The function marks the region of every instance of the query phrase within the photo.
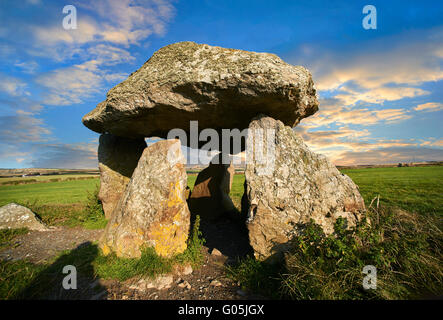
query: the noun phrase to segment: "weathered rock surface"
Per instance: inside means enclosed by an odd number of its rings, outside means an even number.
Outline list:
[[[142,153],[146,147],[146,143],[144,139],[133,139],[118,137],[111,134],[102,134],[99,139],[98,155],[100,175],[100,184],[99,199],[101,200],[106,219],[110,219],[112,213],[123,193],[136,167]]]
[[[221,160],[221,156],[217,155],[211,162],[208,167],[202,170],[198,175],[189,199],[189,207],[192,214],[199,215],[203,219],[207,219],[211,220],[219,218],[224,214],[230,214],[236,210],[234,205],[229,195],[232,185],[235,170],[232,164],[224,164]]]
[[[191,42],[181,42],[166,46],[157,51],[141,68],[133,73],[124,81],[110,90],[105,101],[101,102],[95,109],[82,118],[85,126],[99,133],[108,132],[118,136],[135,137],[143,137],[156,136],[166,138],[170,129],[180,128],[188,132],[191,120],[197,120],[199,129],[210,128],[216,129],[227,128],[246,129],[252,118],[261,113],[283,121],[285,125],[295,126],[301,119],[313,114],[318,110],[318,102],[311,74],[304,67],[287,64],[274,54],[253,52],[217,47]]]
[[[323,228],[326,234],[333,232],[334,221],[339,217],[347,218],[349,224],[355,223],[364,209],[364,203],[357,187],[349,177],[339,172],[324,156],[311,152],[301,139],[292,129],[281,122],[268,117],[261,116],[252,121],[249,127],[247,162],[245,174],[245,184],[248,216],[247,225],[249,232],[250,243],[258,259],[264,259],[276,253],[285,249],[285,244],[302,229],[304,225],[312,219]],[[257,140],[262,140],[264,148],[264,160],[261,164],[257,156],[252,157],[252,147]],[[261,128],[263,137],[270,136],[269,143],[263,138],[259,139]],[[274,144],[274,153],[271,152]]]
[[[100,242],[100,246],[104,254],[114,251],[118,257],[140,257],[143,246],[154,247],[157,254],[168,257],[183,252],[186,248],[186,242],[188,235],[190,223],[190,215],[185,196],[185,191],[187,183],[187,177],[184,165],[185,160],[181,152],[179,140],[163,140],[145,148],[131,179],[112,216],[108,223],[103,237]]]
[[[167,275],[160,275],[153,279],[148,278],[144,279],[140,279],[137,283],[130,286],[129,288],[133,290],[142,291],[142,292],[147,290],[148,289],[154,289],[161,290],[168,289],[172,286],[173,282],[173,276],[171,275],[165,274]]]
[[[19,205],[15,203],[10,203],[0,208],[0,229],[6,229],[27,228],[30,230],[46,231],[51,230],[46,226],[45,226],[37,216],[29,209],[23,206]]]

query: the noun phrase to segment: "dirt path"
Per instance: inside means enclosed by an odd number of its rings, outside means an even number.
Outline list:
[[[57,227],[50,231],[31,231],[24,235],[18,236],[12,241],[12,245],[0,251],[0,259],[9,261],[12,260],[12,261],[25,259],[34,263],[42,263],[53,257],[61,251],[73,249],[86,242],[97,241],[104,230],[89,230],[78,227],[78,228]]]
[[[105,281],[101,282],[102,287],[107,288],[103,292],[103,296],[97,295],[97,299],[122,300],[225,300],[248,299],[264,299],[262,297],[245,292],[234,282],[226,276],[224,269],[224,264],[227,260],[227,256],[215,256],[205,251],[205,263],[197,270],[188,275],[173,275],[173,282],[170,287],[160,290],[156,289],[138,290],[133,288],[137,286],[138,280],[129,280],[123,284],[116,281]]]
[[[241,290],[238,284],[227,278],[225,271],[225,265],[250,252],[245,230],[235,222],[227,221],[207,224],[202,224],[201,229],[206,242],[204,249],[205,257],[204,263],[201,267],[189,274],[177,273],[172,274],[173,280],[166,289],[147,289],[137,285],[140,279],[132,279],[122,282],[114,280],[92,279],[79,279],[78,290],[72,291],[57,290],[49,295],[54,299],[94,299],[151,300],[170,299],[174,300],[191,299],[205,300],[218,299],[228,300],[239,299],[260,299],[261,297],[249,294]],[[63,250],[73,249],[85,244],[93,242],[98,240],[104,230],[88,230],[80,228],[70,228],[60,227],[50,231],[43,232],[31,231],[27,234],[16,237],[9,248],[5,248],[0,251],[0,259],[13,261],[24,259],[36,263],[46,262]],[[211,254],[214,248],[218,249],[222,255]]]

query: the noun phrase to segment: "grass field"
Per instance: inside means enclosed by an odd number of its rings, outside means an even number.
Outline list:
[[[80,180],[53,182],[20,185],[0,186],[0,206],[12,202],[34,202],[36,201],[42,204],[66,204],[83,203],[86,201],[88,193],[93,191],[99,183],[99,179],[97,177],[96,179]]]
[[[443,215],[443,166],[434,166],[430,167],[405,167],[383,168],[353,169],[342,170],[342,172],[348,175],[359,187],[367,206],[373,198],[380,194],[380,202],[387,206],[399,207],[409,212],[426,213],[434,213],[440,216]]]
[[[435,213],[443,216],[443,165],[433,167],[374,168],[366,169],[350,169],[341,171],[350,176],[359,187],[367,206],[373,198],[380,194],[380,202],[388,206],[396,206],[411,212],[426,213]],[[0,206],[13,202],[36,202],[47,205],[85,203],[88,193],[93,191],[99,183],[99,178],[94,179],[66,181],[20,185],[0,186]],[[235,174],[231,194],[234,203],[239,207],[243,191],[244,175]],[[191,173],[188,177],[188,186],[192,189],[196,179],[197,175]]]
[[[355,243],[355,237],[342,230],[338,238],[328,238],[316,232],[297,239],[299,243],[286,259],[280,270],[250,258],[240,261],[237,266],[227,272],[244,287],[271,297],[301,299],[399,299],[441,294],[443,272],[441,268],[442,252],[441,217],[443,213],[443,167],[430,167],[377,168],[365,169],[347,169],[341,171],[350,176],[358,186],[367,206],[378,194],[383,207],[399,207],[409,212],[418,214],[394,215],[389,210],[376,212],[377,216],[370,230],[357,231],[364,244]],[[92,179],[0,186],[0,206],[12,202],[27,205],[49,225],[82,226],[88,228],[103,228],[106,222],[96,196],[100,179]],[[44,266],[34,265],[24,261],[0,263],[0,299],[14,297],[31,282],[46,283],[48,272],[60,266],[56,263],[44,272]],[[152,269],[153,256],[147,255],[146,262],[129,261],[99,256],[92,261],[96,274],[102,277],[123,279],[141,273],[161,272],[169,264],[160,263],[160,269]],[[360,280],[362,266],[368,263],[377,265],[381,289],[372,295],[362,292]],[[243,193],[244,175],[238,173],[234,177],[231,196],[238,209]],[[21,230],[0,233],[0,244],[7,245]],[[75,250],[64,254],[70,259],[82,259],[90,253],[79,252],[75,254]],[[191,173],[188,177],[188,185],[192,189],[198,175]],[[192,261],[196,256],[193,250],[186,259]],[[198,248],[201,244],[196,237],[194,248]],[[97,250],[95,245],[81,250]],[[59,259],[61,264],[66,264],[66,259]]]
[[[72,180],[91,179],[98,178],[98,175],[86,174],[59,174],[57,175],[37,176],[15,177],[4,178],[0,178],[0,185],[10,184],[17,183],[30,183],[49,182],[53,182],[54,180],[63,181],[68,180]]]

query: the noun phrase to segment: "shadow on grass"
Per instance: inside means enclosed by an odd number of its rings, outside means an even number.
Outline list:
[[[106,298],[107,293],[105,288],[99,284],[96,278],[93,265],[92,264],[98,255],[99,251],[98,246],[89,242],[85,242],[74,249],[61,255],[52,263],[47,267],[40,271],[26,287],[11,298],[14,299],[47,299],[51,300],[58,299],[64,300],[75,299],[89,299]],[[77,289],[64,289],[62,284],[64,278],[71,273],[63,274],[63,268],[68,265],[75,266],[77,273]]]

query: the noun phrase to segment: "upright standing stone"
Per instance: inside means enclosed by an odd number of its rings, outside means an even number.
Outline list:
[[[106,219],[109,219],[113,211],[124,191],[131,177],[141,155],[146,146],[146,142],[143,138],[133,139],[118,137],[111,134],[101,134],[99,141],[98,155],[100,175],[100,184],[99,199],[101,200]]]
[[[192,214],[198,215],[205,220],[213,220],[218,218],[225,214],[229,214],[236,210],[234,205],[229,195],[232,185],[233,178],[235,173],[233,163],[226,164],[222,163],[227,161],[221,161],[221,158],[218,154],[211,162],[208,167],[201,171],[198,175],[189,199],[189,206]]]
[[[248,214],[247,226],[249,231],[250,244],[254,250],[256,258],[263,259],[285,249],[287,242],[302,229],[304,225],[312,219],[323,228],[326,234],[333,232],[333,225],[338,217],[345,217],[351,225],[359,219],[364,208],[364,203],[357,187],[349,177],[339,172],[324,156],[311,152],[301,139],[290,127],[286,126],[280,121],[261,115],[251,122],[248,133],[247,160],[245,175],[245,199],[248,206],[247,210]],[[263,157],[258,157],[261,153],[251,148],[259,146],[261,141]]]
[[[186,245],[190,224],[190,215],[185,196],[187,177],[184,164],[185,160],[181,152],[181,145],[179,140],[164,140],[151,145],[144,150],[130,181],[109,222],[100,243],[103,253],[107,254],[112,251],[121,257],[140,257],[143,246],[154,247],[157,254],[168,257],[182,252],[186,249]]]

